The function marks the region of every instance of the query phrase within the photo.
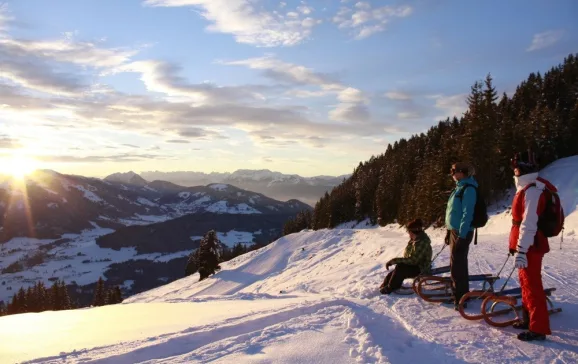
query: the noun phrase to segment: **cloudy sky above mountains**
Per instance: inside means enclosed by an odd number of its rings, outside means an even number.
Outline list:
[[[264,168],[307,176],[323,174],[334,175],[350,173],[359,161],[383,152],[389,142],[424,131],[444,117],[462,114],[470,86],[491,71],[499,91],[510,93],[531,71],[544,71],[562,61],[567,54],[578,51],[578,3],[572,0],[547,1],[531,0],[469,2],[436,0],[362,1],[332,0],[298,1],[244,0],[13,0],[0,4],[0,159],[18,151],[36,159],[41,167],[90,176],[101,176],[117,171],[168,170],[227,171]]]

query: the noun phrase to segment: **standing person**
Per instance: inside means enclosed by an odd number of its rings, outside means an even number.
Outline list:
[[[390,265],[396,265],[395,269],[387,275],[380,287],[381,294],[389,294],[397,289],[401,288],[404,279],[409,278],[413,278],[421,274],[429,274],[431,269],[432,248],[430,239],[423,229],[423,223],[421,219],[416,219],[407,224],[407,229],[410,239],[405,249],[403,258],[396,258],[392,259],[385,264],[388,270]]]
[[[458,311],[460,298],[469,291],[468,266],[468,259],[469,247],[473,238],[473,229],[472,224],[477,196],[477,192],[478,182],[473,178],[474,168],[469,164],[460,162],[452,165],[451,171],[451,175],[456,183],[456,187],[452,192],[447,203],[445,223],[448,230],[445,243],[450,245],[450,272],[452,283],[452,289],[454,297],[454,308]]]
[[[516,154],[511,161],[511,167],[514,172],[514,179],[517,192],[512,202],[512,226],[509,239],[509,245],[510,253],[515,254],[515,264],[519,271],[519,279],[522,291],[523,311],[523,317],[521,321],[512,325],[518,329],[530,330],[519,334],[517,338],[523,341],[545,340],[546,335],[551,335],[546,297],[543,288],[541,273],[542,261],[545,253],[550,251],[548,239],[538,227],[538,219],[544,210],[546,203],[545,189],[557,193],[556,187],[543,178],[538,176],[538,165],[535,155],[530,151]]]

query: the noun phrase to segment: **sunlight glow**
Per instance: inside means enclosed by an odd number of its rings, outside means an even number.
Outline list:
[[[25,177],[29,175],[33,172],[38,168],[38,162],[34,159],[26,156],[23,154],[16,153],[4,157],[0,157],[0,174],[12,176],[13,178],[21,180]]]

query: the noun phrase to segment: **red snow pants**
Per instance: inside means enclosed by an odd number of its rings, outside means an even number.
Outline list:
[[[541,275],[542,260],[544,255],[543,253],[537,252],[533,249],[529,249],[527,253],[528,267],[523,269],[519,269],[519,277],[522,293],[522,301],[524,308],[529,313],[529,330],[535,333],[547,335],[551,335],[547,305],[546,296],[544,292]]]

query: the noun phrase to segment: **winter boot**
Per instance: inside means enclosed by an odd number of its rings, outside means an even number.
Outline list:
[[[546,339],[546,335],[542,334],[535,333],[531,331],[526,331],[519,334],[518,334],[517,338],[522,341],[542,341]]]

